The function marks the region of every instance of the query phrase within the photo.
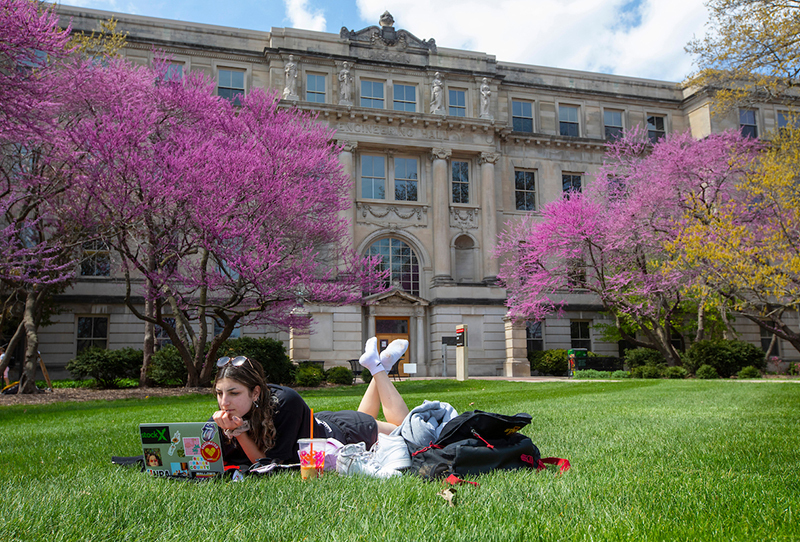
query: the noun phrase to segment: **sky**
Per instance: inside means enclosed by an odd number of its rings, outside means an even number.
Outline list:
[[[701,0],[514,0],[324,0],[57,0],[60,4],[192,22],[265,31],[285,27],[314,30],[338,34],[343,26],[355,31],[378,23],[379,17],[386,9],[394,16],[396,30],[403,29],[422,39],[435,39],[438,47],[472,50],[494,55],[499,62],[511,62],[678,82],[686,78],[693,70],[692,57],[683,49],[688,42],[704,35],[708,13]]]

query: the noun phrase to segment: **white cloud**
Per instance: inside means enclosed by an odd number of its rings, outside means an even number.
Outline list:
[[[639,17],[623,11],[623,7],[637,4],[628,0],[496,0],[490,3],[479,0],[356,0],[363,19],[376,23],[384,10],[389,10],[395,18],[395,27],[406,29],[422,39],[434,38],[440,47],[462,48],[489,53],[502,62],[514,62],[674,81],[681,81],[691,70],[691,58],[683,48],[693,36],[702,34],[707,12],[701,0],[639,0]]]
[[[290,26],[294,28],[319,31],[325,31],[326,25],[325,15],[320,11],[311,11],[308,5],[308,0],[284,0],[286,7],[286,13],[290,22]]]

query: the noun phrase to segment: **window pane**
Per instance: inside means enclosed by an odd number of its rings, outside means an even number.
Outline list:
[[[469,203],[469,189],[468,166],[468,162],[456,161],[452,161],[452,181],[453,203]]]

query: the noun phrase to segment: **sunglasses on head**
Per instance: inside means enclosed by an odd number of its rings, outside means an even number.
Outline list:
[[[251,361],[247,357],[243,356],[238,356],[234,358],[231,358],[227,356],[223,356],[218,359],[216,363],[217,367],[221,368],[229,364],[235,367],[241,366],[246,362],[250,363],[251,368],[255,369],[254,368]]]

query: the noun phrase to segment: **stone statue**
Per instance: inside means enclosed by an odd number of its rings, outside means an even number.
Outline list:
[[[445,114],[444,103],[444,88],[440,73],[436,72],[432,83],[430,113],[433,114]]]
[[[493,118],[489,110],[490,106],[490,100],[491,92],[488,80],[488,78],[484,77],[481,84],[480,89],[480,118],[489,119]]]
[[[338,76],[338,79],[340,83],[339,88],[339,97],[340,95],[339,104],[342,105],[352,105],[353,76],[350,71],[348,62],[344,62],[343,67]]]
[[[283,99],[297,100],[300,98],[297,94],[297,77],[298,79],[297,67],[293,55],[289,55],[289,60],[286,64],[284,69],[285,73],[285,87],[283,91]]]
[[[381,15],[379,22],[380,26],[385,27],[385,26],[392,27],[394,24],[394,20],[392,16],[388,10]]]

